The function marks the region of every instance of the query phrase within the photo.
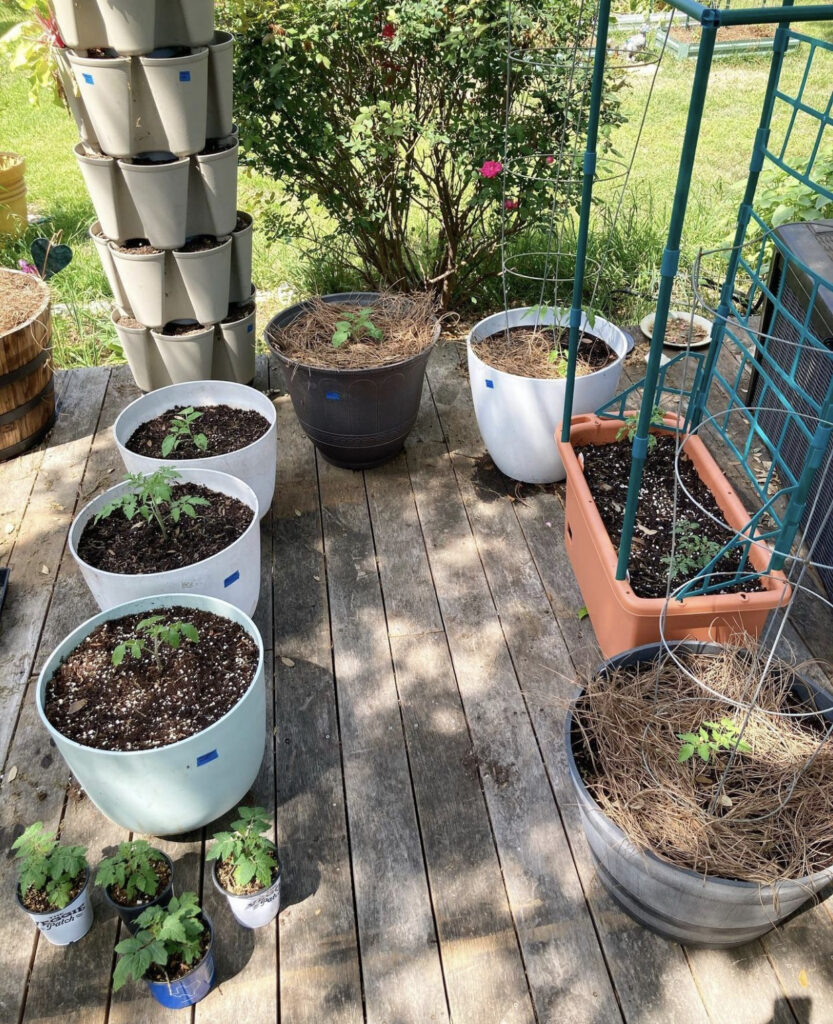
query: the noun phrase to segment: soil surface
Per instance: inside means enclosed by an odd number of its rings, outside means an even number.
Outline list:
[[[669,435],[656,435],[657,443],[649,452],[645,465],[629,569],[629,582],[635,595],[642,598],[665,598],[668,568],[667,558],[671,556],[674,507],[674,466],[676,439]],[[581,446],[579,450],[584,458],[584,475],[603,522],[615,549],[619,546],[631,463],[631,443],[626,439],[610,444]],[[698,524],[697,537],[723,546],[730,537],[728,531],[712,521],[678,488],[677,523],[684,519]],[[723,521],[724,515],[688,457],[682,451],[679,465],[680,475],[686,489],[703,507]],[[715,571],[721,573],[735,573],[740,563],[739,553],[730,552],[718,564]],[[763,589],[758,583],[747,583],[740,587],[728,587],[718,592],[759,591]],[[694,570],[680,575],[672,581],[672,590],[697,574]],[[680,557],[682,551],[679,531],[674,557]],[[711,560],[711,554],[702,564]]]
[[[182,337],[201,333],[206,329],[205,326],[194,321],[184,322],[173,321],[165,324],[160,333],[165,336]]]
[[[114,573],[138,575],[168,571],[190,565],[211,557],[229,546],[240,537],[251,524],[254,514],[251,508],[235,498],[196,484],[182,484],[171,488],[172,500],[196,496],[206,498],[210,505],[197,507],[195,519],[183,514],[177,523],[166,523],[167,539],[163,537],[156,520],[147,522],[137,514],[131,522],[118,510],[95,524],[92,519],[84,528],[78,546],[79,557],[95,568]]]
[[[116,884],[107,887],[107,894],[113,902],[121,906],[132,908],[148,905],[161,893],[165,890],[171,878],[171,870],[166,860],[160,859],[152,862],[152,867],[158,879],[158,885],[156,893],[151,896],[139,892],[134,899],[129,899],[125,891]]]
[[[265,888],[255,879],[244,886],[238,886],[234,881],[235,864],[224,860],[217,863],[217,877],[222,887],[233,896],[253,895]],[[276,864],[273,870],[269,888],[274,884],[278,877],[280,869]]]
[[[530,325],[513,327],[475,343],[473,347],[477,356],[489,365],[501,371],[521,376],[543,379],[557,379],[565,377],[563,361],[568,356],[569,330],[562,328],[537,327]],[[614,363],[617,355],[604,341],[588,333],[582,333],[579,339],[577,376],[587,375]],[[550,358],[551,351],[556,353],[555,359]]]
[[[54,907],[47,898],[44,892],[30,887],[25,894],[21,896],[22,902],[27,909],[38,914],[45,914],[56,912],[59,908]],[[76,877],[71,890],[68,906],[79,896],[84,887],[87,872],[83,871]]]
[[[246,447],[264,435],[269,429],[269,422],[255,410],[234,408],[227,405],[196,406],[194,410],[203,414],[190,426],[193,434],[205,434],[209,446],[204,450],[199,449],[188,436],[183,438],[175,449],[167,458],[173,461],[183,459],[202,458],[229,453]],[[130,451],[157,458],[164,458],[161,451],[162,443],[169,433],[173,418],[184,410],[186,406],[176,406],[159,416],[140,425],[127,441],[126,446]]]
[[[147,239],[130,239],[120,246],[115,246],[116,250],[120,252],[130,253],[134,255],[155,254],[160,253],[163,251],[152,246]]]
[[[10,331],[29,321],[42,305],[48,292],[40,278],[30,274],[6,273],[0,272],[0,335]]]
[[[174,743],[207,729],[235,706],[249,688],[259,661],[256,643],[238,623],[201,610],[177,606],[161,611],[167,623],[184,622],[195,626],[199,636],[197,643],[183,639],[177,650],[160,643],[158,666],[151,650],[144,650],[137,660],[129,652],[119,666],[112,665],[112,655],[118,644],[144,637],[137,627],[148,613],[124,617],[101,624],[62,662],[46,688],[45,713],[51,724],[65,736],[85,746],[103,750],[126,751],[154,749]]]
[[[247,317],[256,311],[256,305],[254,301],[250,301],[242,304],[234,304],[229,307],[230,313],[220,322],[224,324],[235,323]]]
[[[210,155],[224,152],[233,148],[235,144],[235,140],[229,141],[227,137],[223,137],[218,139],[211,139],[206,141],[206,144],[200,155]]]
[[[144,976],[148,980],[156,982],[175,981],[183,977],[196,968],[207,952],[210,942],[210,933],[206,924],[206,930],[201,938],[200,953],[199,957],[190,964],[186,964],[176,957],[170,957],[165,968],[157,964],[152,964]]]
[[[745,26],[726,26],[720,28],[717,38],[718,43],[747,41],[756,42],[774,38],[775,25],[747,25]],[[678,27],[673,28],[670,34],[672,39],[686,43],[699,42],[701,34],[700,26],[693,26],[688,28]]]
[[[235,233],[239,232],[249,227],[253,223],[249,214],[238,214],[234,230]]]
[[[199,235],[187,240],[185,245],[178,249],[177,252],[186,253],[193,253],[209,251],[225,243],[214,236],[208,235]]]
[[[133,318],[125,316],[121,316],[118,321],[119,326],[129,329],[145,329],[144,325],[140,322]]]

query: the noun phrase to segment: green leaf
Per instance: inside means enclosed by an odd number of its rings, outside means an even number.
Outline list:
[[[588,617],[589,613],[586,605],[579,608],[577,612],[577,616],[580,621]]]
[[[709,761],[711,753],[711,749],[707,743],[700,743],[696,748],[698,756],[705,762]]]
[[[167,457],[174,451],[177,446],[178,440],[176,436],[172,434],[169,434],[163,439],[161,447],[162,456]]]
[[[125,643],[121,643],[113,651],[111,660],[113,665],[117,667],[121,665],[127,652],[127,646]]]
[[[193,440],[196,446],[199,450],[204,451],[208,449],[209,444],[207,436],[201,433],[194,435]]]
[[[199,642],[199,634],[196,628],[191,623],[182,623],[180,626],[182,634],[186,637],[186,639],[192,642]]]
[[[694,753],[694,746],[689,743],[685,743],[680,748],[677,760],[681,763],[690,759]]]

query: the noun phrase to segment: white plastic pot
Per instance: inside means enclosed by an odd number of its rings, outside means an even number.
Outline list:
[[[192,318],[203,324],[215,324],[228,314],[232,243],[229,236],[210,249],[196,252],[173,251],[172,256],[187,299]]]
[[[264,394],[246,385],[220,381],[203,380],[166,387],[143,396],[126,407],[116,420],[113,429],[117,448],[127,471],[131,473],[151,473],[163,466],[175,466],[178,470],[197,468],[217,470],[239,478],[249,485],[257,496],[261,517],[268,512],[274,495],[277,455],[277,419],[274,405]],[[253,410],[265,418],[270,426],[264,435],[244,448],[222,455],[207,456],[197,459],[165,459],[149,457],[129,450],[125,445],[138,427],[176,407],[203,407],[225,405],[233,408]]]
[[[220,322],[216,327],[212,368],[211,376],[217,380],[234,381],[241,384],[248,384],[254,379],[256,367],[256,333],[255,329],[256,317],[256,310],[246,316],[231,322]]]
[[[128,230],[112,236],[120,241],[133,237],[147,238],[152,246],[161,249],[173,249],[184,244],[186,237],[186,219],[188,202],[189,158],[172,158],[172,154],[163,151],[146,153],[137,159],[119,161],[118,168],[121,186],[129,197],[134,214]]]
[[[215,336],[215,330],[212,325],[188,335],[165,335],[160,331],[152,330],[151,335],[162,360],[170,383],[175,384],[206,380],[211,377]]]
[[[74,630],[50,655],[39,676],[36,697],[38,711],[45,726],[75,777],[98,809],[112,821],[126,830],[149,835],[172,835],[200,828],[239,804],[258,774],[264,752],[266,719],[263,647],[258,629],[247,615],[221,599],[177,593],[130,601],[98,614]],[[224,717],[202,732],[173,744],[153,750],[114,752],[85,747],[60,734],[47,720],[44,713],[45,688],[62,660],[103,622],[133,614],[148,613],[179,605],[211,612],[240,624],[258,645],[259,659],[252,683],[240,701]]]
[[[229,302],[233,304],[246,302],[251,298],[252,280],[253,224],[251,215],[242,211],[237,211],[237,218],[246,221],[245,226],[238,230],[233,231],[231,235],[232,241],[231,276],[230,283]]]
[[[554,435],[563,418],[566,383],[563,379],[543,379],[524,377],[502,371],[488,365],[475,354],[472,344],[503,331],[506,327],[533,326],[537,319],[525,307],[492,315],[475,325],[467,338],[468,366],[474,407],[480,432],[490,456],[499,470],[512,479],[535,484],[551,483],[565,478],[565,471],[558,453]],[[627,346],[624,332],[597,315],[591,328],[583,314],[581,330],[604,340],[616,354],[616,361],[595,373],[576,378],[573,405],[574,415],[593,411],[613,397],[617,389]],[[556,315],[551,308],[536,321],[542,326],[569,326],[569,313]]]
[[[252,522],[240,537],[227,548],[210,557],[181,568],[158,573],[134,574],[111,573],[95,568],[82,560],[78,554],[78,545],[84,529],[99,510],[131,489],[131,485],[125,481],[99,495],[84,507],[72,523],[69,534],[69,547],[95,600],[102,609],[109,609],[124,602],[161,594],[203,595],[231,603],[248,615],[253,614],[258,601],[260,581],[260,512],[255,492],[242,481],[225,473],[201,469],[182,469],[177,483],[193,483],[235,498],[251,508],[254,514]]]
[[[67,48],[78,50],[93,48],[104,48],[108,46],[107,37],[103,19],[97,3],[92,0],[52,0],[52,5],[61,37]]]
[[[206,137],[212,139],[231,135],[233,128],[233,54],[234,36],[227,32],[217,32],[209,46],[208,83],[208,97],[206,131]]]
[[[97,5],[104,23],[107,45],[122,55],[136,55],[150,52],[154,48],[155,40],[156,0],[99,0]],[[160,0],[163,4],[171,0]]]
[[[144,325],[152,328],[160,327],[167,322],[165,303],[166,254],[163,250],[152,253],[137,253],[121,250],[114,244],[110,244],[109,250],[122,292],[135,318]]]
[[[209,44],[214,36],[214,0],[161,0],[157,5],[157,45],[180,45],[195,47]]]
[[[195,154],[205,146],[208,73],[208,48],[201,47],[188,54],[180,56],[165,55],[163,51],[154,51],[154,55],[137,58],[142,74],[136,76],[139,82],[139,109],[141,113],[141,124],[137,127],[136,150],[166,150],[180,156]]]
[[[188,234],[208,234],[223,236],[231,234],[236,226],[237,212],[238,143],[236,139],[230,148],[217,153],[197,154],[192,164],[189,191]]]
[[[90,196],[102,232],[109,239],[122,240],[129,237],[136,237],[142,233],[130,231],[120,210],[120,204],[122,184],[115,159],[104,156],[92,156],[87,153],[83,143],[79,143],[73,149],[87,190]]]
[[[19,891],[19,886],[16,886],[16,895],[18,904],[25,913],[32,918],[37,927],[52,945],[64,946],[82,939],[91,928],[93,921],[93,911],[90,890],[91,877],[89,868],[87,868],[84,888],[72,902],[62,909],[45,913],[37,913],[29,910],[22,902]]]
[[[133,108],[134,86],[130,57],[90,58],[69,52],[68,56],[84,107],[100,147],[105,154],[115,157],[129,157],[134,148],[134,125]]]
[[[118,307],[125,312],[132,313],[130,305],[121,283],[119,276],[116,271],[111,250],[109,246],[109,240],[102,231],[100,222],[96,221],[91,224],[89,231],[90,237],[94,243],[106,277]]]
[[[171,384],[171,378],[163,362],[154,339],[147,328],[130,327],[120,323],[120,312],[116,310],[112,313],[111,318],[135,382],[142,391],[147,392]]]
[[[56,71],[69,110],[77,126],[81,140],[88,146],[99,149],[99,144],[91,123],[84,107],[66,50],[55,47],[51,49]]]
[[[215,860],[212,870],[213,881],[218,891],[224,895],[235,918],[244,928],[255,929],[265,926],[275,919],[280,910],[281,882],[282,873],[280,869],[277,877],[270,887],[249,895],[238,896],[229,892],[220,884],[217,874],[217,864]]]

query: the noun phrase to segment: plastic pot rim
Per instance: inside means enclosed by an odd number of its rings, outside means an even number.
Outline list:
[[[26,907],[20,895],[20,887],[19,878],[14,885],[16,899],[19,906],[28,916],[35,918],[43,918],[64,912],[82,897],[87,890],[91,888],[92,876],[91,870],[88,864],[85,867],[85,882],[80,892],[65,907],[47,911],[33,911]]]
[[[198,63],[208,59],[209,47],[203,44],[202,46],[190,47],[191,53],[184,55],[161,57],[153,57],[149,55],[139,56],[137,58],[142,66],[147,67],[172,67],[196,60]],[[167,47],[159,47],[163,49]]]
[[[264,669],[264,654],[263,641],[259,630],[251,618],[235,606],[218,598],[210,598],[202,595],[178,593],[167,593],[145,598],[139,598],[114,606],[87,619],[61,641],[47,658],[39,675],[36,687],[36,705],[39,717],[50,735],[60,737],[61,742],[81,751],[93,750],[100,754],[121,759],[152,754],[161,751],[173,750],[199,736],[207,736],[230,717],[257,684]],[[170,608],[178,605],[200,609],[200,601],[207,601],[225,606],[224,611],[231,611],[230,621],[238,621],[236,616],[242,616],[245,624],[240,623],[247,633],[256,643],[258,650],[258,661],[249,685],[234,705],[220,718],[209,726],[173,743],[140,750],[126,751],[106,750],[81,744],[57,730],[47,718],[43,707],[46,688],[52,677],[46,678],[46,669],[58,648],[68,641],[73,643],[72,651],[101,623],[132,614],[134,606],[139,604],[148,605],[147,610]],[[212,614],[221,614],[215,610]]]
[[[573,747],[573,709],[576,702],[586,693],[583,686],[581,692],[571,702],[565,719],[564,737],[568,771],[580,802],[585,802],[596,810],[616,833],[621,844],[665,870],[672,870],[690,878],[736,889],[744,889],[777,894],[779,887],[786,885],[804,886],[818,874],[830,871],[833,865],[816,873],[797,879],[781,879],[769,884],[730,879],[697,871],[674,864],[662,858],[651,850],[636,845],[628,836],[602,809],[587,788],[576,762]],[[594,675],[603,674],[626,659],[634,663],[655,659],[665,645],[661,642],[643,645],[620,653],[606,660],[595,670]],[[717,643],[693,640],[669,641],[668,646],[673,650],[683,648],[697,653],[716,654],[725,646]],[[808,900],[813,893],[808,888]]]
[[[106,579],[115,580],[127,577],[147,579],[164,576],[174,572],[200,565],[211,560],[226,551],[230,545],[211,555],[175,569],[162,572],[135,574],[131,573],[115,573],[96,568],[88,563],[78,554],[77,545],[73,536],[81,519],[92,504],[116,491],[131,486],[127,481],[122,481],[98,495],[85,505],[75,517],[70,527],[68,542],[71,552],[76,559]],[[196,466],[183,468],[183,472],[197,472],[231,480],[245,489],[252,502],[245,502],[254,513],[253,520],[242,534],[231,543],[235,544],[241,541],[260,525],[260,511],[256,494],[249,485],[239,478],[219,470],[205,469]],[[209,484],[202,484],[210,489]],[[174,483],[188,482],[187,480]]]

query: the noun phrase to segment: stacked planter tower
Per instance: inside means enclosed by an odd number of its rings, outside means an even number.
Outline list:
[[[138,387],[144,391],[192,380],[216,379],[248,383],[254,378],[255,307],[252,281],[252,218],[237,210],[238,139],[233,122],[233,36],[214,28],[214,0],[54,0],[55,15],[67,49],[63,55],[73,77],[68,92],[81,139],[74,151],[98,218],[89,229],[116,300],[112,319]]]

